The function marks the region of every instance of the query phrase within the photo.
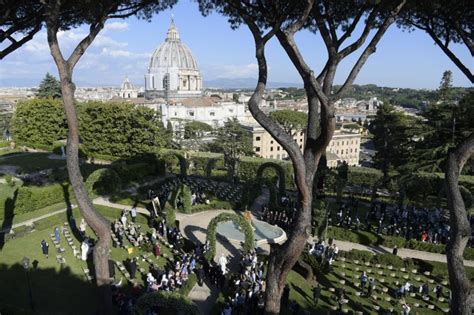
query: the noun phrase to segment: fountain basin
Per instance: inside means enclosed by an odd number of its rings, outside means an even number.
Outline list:
[[[260,220],[256,219],[252,217],[251,225],[252,225],[254,232],[255,241],[256,245],[269,244],[281,244],[286,241],[287,237],[285,231],[279,227]],[[244,233],[240,229],[238,225],[231,221],[219,223],[216,229],[217,234],[231,242],[244,242],[245,238]]]

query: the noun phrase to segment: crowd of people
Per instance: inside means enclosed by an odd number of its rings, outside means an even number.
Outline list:
[[[450,227],[448,219],[444,214],[442,210],[438,208],[421,208],[413,206],[401,206],[388,204],[384,202],[376,202],[371,203],[370,208],[364,213],[358,209],[358,202],[356,198],[351,198],[348,202],[340,204],[339,208],[335,211],[333,211],[329,219],[329,223],[333,225],[357,230],[362,228],[375,233],[403,237],[408,240],[412,239],[435,244],[446,244],[449,239],[450,231]]]

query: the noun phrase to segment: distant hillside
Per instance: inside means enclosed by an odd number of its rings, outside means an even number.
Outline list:
[[[382,87],[372,84],[366,85],[352,85],[342,97],[353,98],[359,100],[364,99],[368,99],[372,97],[376,97],[380,100],[389,102],[394,105],[398,105],[403,107],[410,108],[420,109],[430,102],[436,101],[438,98],[438,92],[435,90],[400,88],[386,87]],[[297,98],[304,97],[304,92],[302,89],[288,88],[284,88],[293,97]],[[469,90],[473,90],[473,88],[456,87],[454,93],[459,101]],[[334,86],[334,90],[338,90],[338,86]]]
[[[222,78],[220,79],[208,80],[204,80],[204,87],[207,88],[230,89],[239,89],[237,88],[246,89],[254,89],[257,82],[257,78],[242,78],[238,79],[226,78]],[[299,83],[283,82],[268,82],[267,85],[268,88],[291,87],[295,87],[302,88],[303,85]]]

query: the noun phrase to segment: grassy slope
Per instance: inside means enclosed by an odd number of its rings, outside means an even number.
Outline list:
[[[38,269],[30,272],[30,277],[35,305],[39,314],[66,314],[73,310],[78,314],[90,314],[97,304],[95,287],[85,280],[82,267],[87,267],[86,263],[73,257],[72,250],[61,237],[61,246],[67,250],[63,255],[67,262],[67,266],[61,270],[60,266],[55,259],[54,247],[50,238],[49,234],[53,232],[54,227],[65,221],[67,215],[63,213],[43,220],[37,225],[40,229],[26,236],[14,239],[6,243],[0,255],[0,284],[8,283],[8,286],[4,285],[0,286],[0,312],[5,307],[13,307],[14,312],[28,311],[28,296],[25,272],[18,264],[25,255],[32,261],[38,261]],[[139,256],[143,251],[136,248],[133,254],[129,255],[123,248],[112,248],[112,259],[122,261],[127,258]],[[119,217],[121,210],[101,206],[97,206],[98,210],[111,220]],[[43,238],[50,244],[50,256],[47,260],[41,253],[40,243]],[[163,258],[153,259],[161,268],[168,262]],[[73,214],[78,224],[81,217],[78,210],[74,208]],[[170,251],[162,245],[162,252],[170,256]],[[141,267],[148,268],[148,263],[141,261]],[[120,272],[117,268],[116,273],[117,280],[121,276]],[[81,244],[75,239],[75,245],[79,249]],[[142,229],[147,231],[148,227],[142,223]],[[92,231],[88,229],[87,234],[93,236]],[[143,283],[143,279],[138,279],[138,283]],[[138,219],[143,222],[145,218]],[[137,271],[137,277],[141,276]]]

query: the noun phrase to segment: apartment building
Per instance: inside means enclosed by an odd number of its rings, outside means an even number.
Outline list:
[[[351,133],[336,131],[326,150],[327,163],[328,167],[335,167],[344,161],[353,166],[357,166],[359,162],[360,140],[362,136],[358,133]],[[253,147],[255,154],[264,158],[283,160],[284,159],[288,159],[288,154],[274,138],[262,127],[258,125],[253,125],[249,126],[243,126],[252,136]],[[299,146],[301,150],[304,148],[306,136],[304,131],[298,131],[293,137],[295,141]]]

